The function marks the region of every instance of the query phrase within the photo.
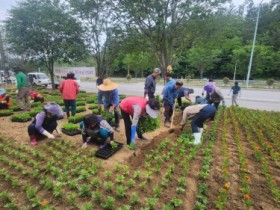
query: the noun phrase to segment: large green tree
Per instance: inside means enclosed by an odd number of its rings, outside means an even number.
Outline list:
[[[145,36],[156,59],[158,64],[162,70],[165,70],[167,66],[174,63],[175,48],[182,44],[185,39],[186,35],[185,27],[187,22],[196,17],[204,18],[210,14],[223,3],[227,0],[201,1],[197,0],[193,1],[173,0],[118,0],[119,11],[128,21],[127,27],[132,27],[136,29]]]
[[[54,62],[63,62],[68,63],[81,58],[85,53],[85,47],[83,39],[83,31],[80,25],[62,6],[58,0],[26,0],[21,2],[20,2],[12,9],[10,11],[8,20],[6,21],[7,39],[10,45],[10,49],[17,54],[23,55],[26,59],[43,63],[49,71],[53,87],[54,87]]]
[[[113,4],[113,0],[67,0],[74,15],[83,23],[83,27],[85,30],[86,39],[85,40],[88,48],[96,61],[97,67],[97,75],[100,76],[105,75],[107,70],[106,67],[110,65],[107,63],[108,47],[113,34],[113,30],[116,26],[114,19]]]

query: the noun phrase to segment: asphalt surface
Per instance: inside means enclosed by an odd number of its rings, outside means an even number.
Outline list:
[[[241,96],[238,100],[240,106],[249,108],[254,109],[264,110],[271,111],[280,111],[280,91],[268,90],[246,89],[241,89]],[[144,92],[144,82],[139,82],[137,83],[120,83],[118,88],[120,94],[140,96],[143,96]],[[81,81],[81,89],[89,92],[93,92],[97,93],[97,88],[94,82],[89,82]],[[230,89],[229,87],[225,88],[221,87],[222,91],[224,95],[227,107],[231,105],[231,96],[228,96]],[[201,95],[203,87],[189,87],[194,89],[194,94],[190,95],[193,102],[196,95]],[[160,95],[164,85],[157,85],[156,94]]]

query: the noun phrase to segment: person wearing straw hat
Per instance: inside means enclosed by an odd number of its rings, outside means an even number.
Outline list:
[[[98,90],[100,91],[100,94],[98,94],[98,101],[99,109],[101,109],[101,106],[102,102],[103,102],[104,108],[105,110],[111,112],[109,113],[114,114],[115,122],[115,130],[119,132],[120,130],[119,124],[120,120],[119,111],[119,95],[117,87],[119,85],[113,82],[109,79],[104,79],[102,84],[98,86]]]
[[[135,144],[135,141],[136,131],[140,140],[147,141],[148,139],[144,137],[140,130],[138,128],[137,130],[137,125],[140,118],[146,116],[147,114],[151,117],[153,118],[157,118],[160,107],[160,103],[155,99],[150,99],[148,102],[145,98],[141,97],[133,96],[135,97],[128,97],[122,100],[121,104],[120,102],[120,107],[122,115],[124,122],[127,141],[128,146],[129,145],[131,144]],[[132,116],[132,120],[131,122],[131,118]]]
[[[52,134],[55,129],[60,137],[61,133],[59,126],[58,128],[57,120],[62,117],[63,119],[64,113],[62,109],[58,104],[54,103],[49,103],[51,104],[46,105],[41,112],[37,114],[34,120],[28,127],[28,132],[30,139],[32,145],[38,144],[37,143],[37,139],[39,138],[46,137],[50,139],[54,139],[57,137]]]
[[[6,90],[2,88],[0,88],[0,110],[3,109],[8,109],[9,106],[11,106],[11,104],[9,96],[7,94]]]

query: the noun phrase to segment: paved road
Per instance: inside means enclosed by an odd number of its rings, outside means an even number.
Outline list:
[[[280,111],[280,91],[254,90],[250,89],[250,90],[243,89],[241,93],[241,98],[238,99],[240,106],[249,108],[256,109],[271,111]],[[131,95],[143,96],[143,92],[144,82],[140,82],[136,83],[119,83],[119,90],[120,94]],[[81,89],[91,92],[98,92],[94,82],[89,82],[81,81]],[[231,105],[231,97],[227,95],[229,94],[229,88],[222,88],[222,91],[225,97],[226,103],[228,106]],[[194,102],[195,95],[200,95],[202,91],[202,87],[191,87],[195,90],[191,97]],[[163,88],[163,85],[157,85],[157,94],[160,94]]]

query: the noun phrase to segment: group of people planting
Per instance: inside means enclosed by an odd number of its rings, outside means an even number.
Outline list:
[[[97,81],[98,95],[98,110],[103,109],[113,115],[115,120],[115,124],[114,128],[104,119],[100,116],[95,114],[90,114],[86,115],[80,125],[82,132],[83,147],[85,147],[92,141],[99,141],[101,149],[114,140],[114,131],[120,132],[120,114],[124,122],[125,128],[126,140],[128,145],[136,143],[136,132],[139,139],[144,141],[148,140],[138,128],[139,118],[149,116],[153,118],[158,118],[161,106],[163,106],[164,112],[164,125],[169,128],[176,108],[176,103],[183,112],[181,123],[181,130],[183,130],[188,119],[192,119],[191,127],[194,137],[194,144],[200,144],[202,135],[204,122],[208,120],[214,120],[215,114],[221,102],[224,107],[225,103],[223,95],[212,79],[204,85],[202,96],[197,96],[195,100],[195,105],[191,105],[190,94],[194,94],[194,89],[183,87],[183,82],[179,80],[174,80],[168,71],[165,75],[165,85],[162,92],[162,101],[155,96],[157,80],[160,76],[161,72],[160,68],[155,68],[152,73],[146,78],[144,90],[144,97],[135,96],[127,97],[120,102],[118,89],[118,85],[107,78],[103,79],[99,77]],[[45,105],[42,111],[38,113],[33,121],[28,127],[28,133],[30,137],[31,144],[36,144],[38,139],[45,137],[52,139],[58,138],[54,133],[55,129],[58,135],[62,134],[56,121],[60,118],[63,118],[64,113],[61,107],[55,103],[50,103]],[[76,81],[74,73],[68,73],[66,79],[60,84],[59,89],[63,97],[67,117],[75,116],[76,112],[76,99],[79,92],[79,87]],[[38,93],[29,90],[27,84],[27,76],[17,69],[17,100],[19,107],[23,110],[30,110],[30,99],[43,102],[44,98]],[[8,108],[11,104],[9,97],[4,89],[0,89],[0,108]],[[232,87],[233,95],[233,101],[237,106],[236,95],[241,91],[237,83]],[[187,101],[187,103],[182,103],[183,96]],[[203,96],[206,91],[206,97]]]

